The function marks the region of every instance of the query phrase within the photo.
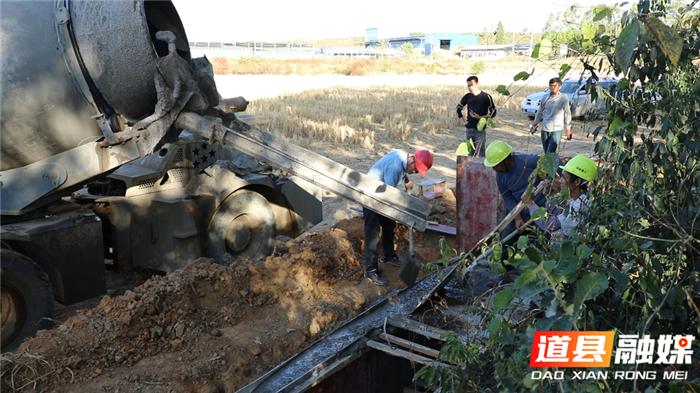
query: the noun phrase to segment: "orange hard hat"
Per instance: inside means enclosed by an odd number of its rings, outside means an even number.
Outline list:
[[[428,150],[415,150],[415,165],[418,172],[421,176],[425,176],[427,171],[432,167],[433,161],[433,154]]]

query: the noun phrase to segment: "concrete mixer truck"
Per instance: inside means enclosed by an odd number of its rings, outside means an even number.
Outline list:
[[[220,99],[207,58],[191,59],[186,33],[171,1],[0,1],[0,47],[1,59],[0,104],[0,200],[2,351],[14,350],[25,338],[50,325],[54,301],[68,305],[106,293],[105,262],[119,271],[141,267],[163,272],[175,271],[203,255],[220,262],[228,256],[261,259],[273,253],[276,235],[294,237],[322,220],[320,186],[421,231],[425,229],[429,204],[325,158],[291,144],[215,108]]]
[[[204,255],[219,260],[228,252],[234,257],[263,258],[272,253],[276,234],[295,236],[321,220],[320,189],[305,182],[275,174],[254,158],[175,126],[176,115],[185,110],[205,114],[220,102],[206,59],[190,59],[188,41],[175,8],[169,1],[16,1],[0,3],[2,50],[1,162],[0,185],[2,255],[2,350],[13,349],[26,337],[49,324],[54,301],[70,304],[105,293],[105,260],[112,261],[117,270],[127,270],[138,266],[169,273]]]

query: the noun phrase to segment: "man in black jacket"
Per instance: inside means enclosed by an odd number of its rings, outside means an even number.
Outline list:
[[[457,115],[462,125],[466,126],[466,139],[467,143],[471,139],[475,149],[471,155],[483,157],[485,154],[485,127],[478,127],[479,120],[483,118],[487,119],[495,117],[497,111],[492,98],[489,94],[480,90],[478,77],[474,76],[470,76],[467,80],[469,93],[463,96],[456,108]],[[469,114],[465,117],[462,113],[466,106]]]

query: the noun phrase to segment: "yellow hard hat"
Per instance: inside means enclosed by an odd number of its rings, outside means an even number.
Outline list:
[[[560,166],[560,168],[565,170],[573,175],[590,182],[596,179],[597,173],[597,166],[595,162],[590,158],[584,155],[577,155],[568,161],[565,166]]]
[[[485,154],[484,165],[488,167],[493,167],[497,165],[505,159],[512,151],[512,147],[508,144],[502,141],[493,141],[487,148]]]

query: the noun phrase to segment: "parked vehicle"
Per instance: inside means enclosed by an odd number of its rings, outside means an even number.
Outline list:
[[[521,109],[523,113],[527,114],[532,121],[536,115],[539,110],[541,100],[544,95],[550,93],[550,89],[548,88],[542,92],[534,93],[527,96],[521,105]]]
[[[598,86],[604,89],[610,90],[619,83],[617,78],[603,78],[596,81],[592,80],[590,85],[587,79],[575,78],[577,79],[567,79],[562,82],[560,93],[567,94],[571,105],[571,112],[572,118],[578,118],[586,116],[593,118],[597,117],[605,111],[605,104],[603,99],[599,95],[594,101],[590,92]],[[548,87],[545,91],[532,94],[526,97],[521,106],[522,112],[528,115],[529,119],[533,119],[539,110],[541,100],[543,96],[550,93]]]

